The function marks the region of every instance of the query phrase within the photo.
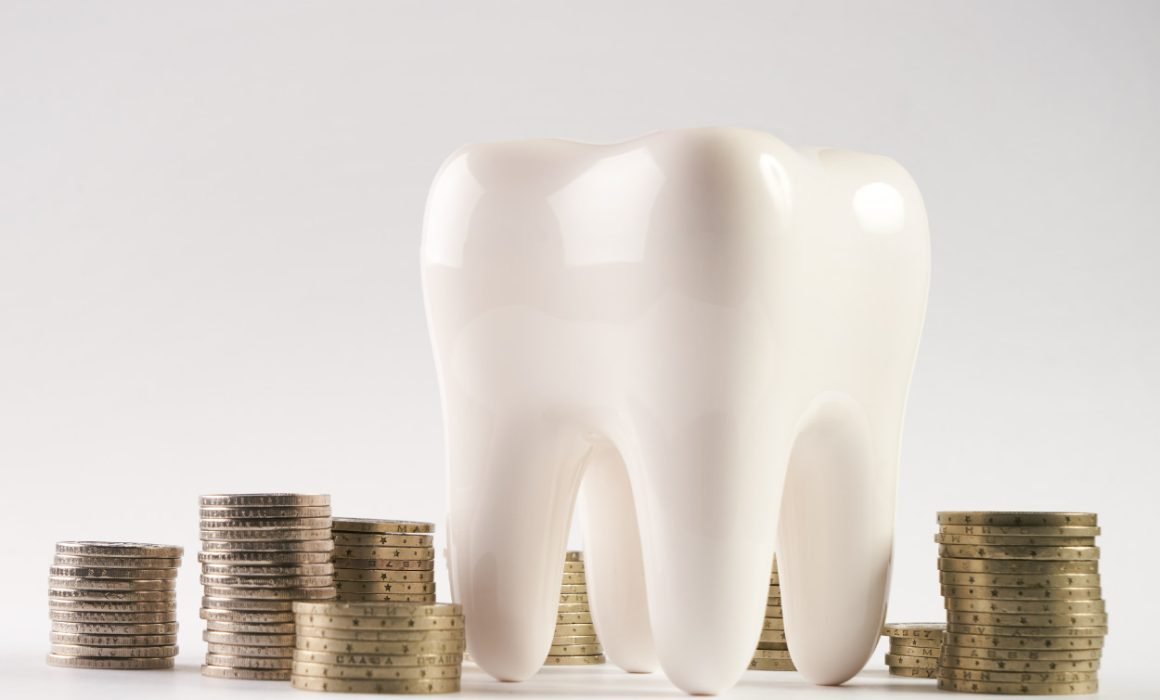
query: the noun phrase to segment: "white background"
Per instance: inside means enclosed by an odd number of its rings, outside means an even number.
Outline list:
[[[767,129],[789,142],[889,153],[908,168],[924,192],[933,230],[933,278],[927,326],[913,382],[904,446],[890,620],[933,620],[941,615],[932,537],[936,509],[1098,510],[1104,530],[1102,568],[1111,621],[1102,677],[1109,696],[1153,672],[1159,614],[1155,541],[1160,375],[1157,365],[1160,239],[1155,208],[1160,179],[1160,5],[1142,2],[572,3],[298,2],[70,2],[1,0],[0,5],[0,470],[3,480],[1,688],[96,695],[255,692],[255,686],[199,679],[196,495],[204,492],[291,490],[331,492],[336,514],[444,520],[441,415],[420,296],[418,244],[425,191],[442,158],[464,142],[542,136],[611,142],[665,127],[720,124]],[[182,673],[142,677],[45,669],[47,627],[44,579],[56,539],[145,539],[184,544]],[[676,694],[663,678],[630,678],[606,669],[592,689],[601,694]],[[468,687],[531,694],[586,690],[559,673],[521,686],[496,686],[473,673]],[[802,687],[794,674],[749,674],[735,695],[763,694],[766,686]],[[868,671],[854,686],[914,687]]]

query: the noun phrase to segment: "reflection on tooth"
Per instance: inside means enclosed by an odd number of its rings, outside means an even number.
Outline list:
[[[905,171],[887,158],[841,151],[794,149],[765,134],[728,128],[662,132],[612,147],[537,141],[466,147],[449,159],[431,188],[422,245],[423,283],[444,408],[449,474],[449,560],[456,600],[465,607],[469,651],[482,668],[500,680],[523,680],[540,668],[552,644],[562,577],[560,568],[574,501],[581,490],[589,584],[591,619],[610,661],[629,671],[663,670],[678,687],[690,693],[719,694],[737,682],[762,638],[783,637],[782,629],[761,630],[776,542],[784,633],[800,673],[817,684],[842,683],[860,669],[876,645],[889,575],[898,452],[906,394],[925,308],[929,271],[928,233],[921,197]]]

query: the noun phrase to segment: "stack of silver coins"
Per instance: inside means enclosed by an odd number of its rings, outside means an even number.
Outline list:
[[[562,588],[555,632],[545,665],[586,665],[605,663],[602,647],[596,635],[589,608],[582,551],[571,551],[566,553]]]
[[[353,518],[335,518],[333,522],[335,581],[338,600],[346,602],[397,602],[434,603],[436,599],[434,572],[433,523]]]
[[[882,633],[890,639],[890,647],[884,659],[891,675],[904,677],[932,679],[936,677],[942,644],[947,625],[940,623],[891,623],[884,626]]]
[[[207,622],[203,638],[209,645],[201,674],[209,677],[260,680],[289,680],[294,637],[293,601],[331,599],[336,595],[331,557],[334,546],[331,530],[329,495],[280,494],[226,494],[200,497],[202,582],[204,595],[200,615]]]
[[[65,541],[57,543],[49,580],[49,603],[51,623],[51,646],[47,661],[52,666],[94,669],[173,669],[178,630],[175,585],[183,551],[181,546],[119,542]]]
[[[753,670],[784,671],[796,670],[791,658],[785,636],[777,565],[775,557],[772,567],[769,590],[761,635],[749,667]]]
[[[1090,694],[1098,691],[1098,669],[1108,622],[1098,569],[1099,550],[1094,543],[1099,530],[1095,513],[1047,512],[942,512],[938,514],[939,571],[948,624],[937,673],[939,689],[964,692],[1003,694]]]
[[[430,694],[459,691],[465,644],[464,617],[460,605],[374,602],[356,603],[332,602],[297,602],[294,606],[298,634],[292,669],[292,684],[295,688],[318,691],[411,694]]]

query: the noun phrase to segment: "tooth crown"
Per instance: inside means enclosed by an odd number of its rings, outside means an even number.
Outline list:
[[[515,681],[537,671],[551,641],[568,521],[582,479],[591,612],[609,660],[633,671],[659,666],[689,692],[720,692],[737,680],[760,636],[773,549],[778,538],[786,635],[801,673],[818,682],[841,682],[857,671],[873,651],[882,609],[866,610],[866,599],[885,601],[900,432],[908,383],[923,319],[929,275],[929,238],[921,196],[905,171],[888,158],[827,149],[796,149],[760,132],[729,129],[668,131],[610,147],[541,140],[469,146],[451,156],[437,175],[428,200],[421,256],[425,296],[444,402],[450,482],[449,556],[456,599],[465,606],[469,649],[485,671]],[[848,624],[818,624],[837,609],[850,612]]]

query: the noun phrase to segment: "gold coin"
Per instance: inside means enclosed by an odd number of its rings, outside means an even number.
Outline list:
[[[767,617],[763,619],[763,624],[762,629],[767,630],[784,630],[784,620],[781,618],[773,618]]]
[[[285,600],[321,600],[332,599],[336,596],[337,590],[333,585],[314,587],[276,588],[259,588],[217,585],[204,585],[203,590],[204,595],[208,597]]]
[[[779,605],[767,605],[765,609],[765,616],[772,618],[781,618],[783,615],[783,608]]]
[[[72,600],[94,602],[127,603],[150,602],[163,602],[175,600],[176,591],[118,591],[71,589],[49,588],[49,600]]]
[[[383,533],[398,533],[402,534],[423,533],[434,533],[434,524],[426,522],[393,520],[382,520],[358,518],[334,518],[333,530],[341,532]]]
[[[1046,547],[1013,546],[967,545],[944,545],[938,546],[938,552],[941,557],[1010,560],[1052,561],[1094,561],[1099,559],[1099,548],[1094,546],[1056,546]]]
[[[101,623],[85,623],[51,622],[51,632],[56,633],[90,635],[109,635],[124,636],[147,635],[172,635],[177,633],[179,626],[176,622],[149,624]]]
[[[965,681],[939,678],[938,683],[938,689],[959,692],[994,694],[1051,695],[1084,694],[1094,694],[1098,692],[1098,681],[1046,684],[1018,683],[1005,683],[985,681]]]
[[[565,557],[565,562],[583,562],[583,551],[567,551]]]
[[[201,666],[201,674],[206,677],[226,679],[245,680],[259,680],[282,681],[291,679],[291,672],[287,669],[276,670],[272,669],[254,669],[223,667],[206,664]]]
[[[464,616],[405,617],[387,618],[383,617],[371,618],[313,616],[300,616],[296,622],[300,629],[313,628],[322,628],[328,630],[327,637],[334,638],[343,637],[350,633],[364,632],[373,634],[378,632],[434,630],[462,630],[464,622]],[[346,637],[356,639],[361,637]]]
[[[293,648],[288,646],[260,646],[233,644],[207,643],[207,651],[212,654],[227,656],[268,658],[279,659],[291,659],[293,652]],[[218,665],[231,665],[229,664],[214,664]]]
[[[50,653],[55,656],[66,656],[96,658],[159,658],[176,656],[179,648],[173,645],[149,646],[101,646],[77,645],[53,643],[50,647]]]
[[[214,632],[273,634],[293,634],[295,630],[294,622],[270,623],[245,623],[210,620],[206,624],[206,630]]]
[[[890,637],[914,637],[941,640],[946,628],[945,623],[888,623],[883,626],[882,635]]]
[[[941,590],[942,595],[948,597],[1006,600],[1101,600],[1102,590],[1098,587],[1072,588],[1035,588],[1011,587],[955,586],[942,585]]]
[[[58,622],[83,623],[128,623],[137,624],[141,623],[154,624],[176,622],[176,615],[175,611],[161,612],[98,612],[67,610],[50,610],[50,620]]]
[[[1010,613],[1023,613],[1031,615],[1078,614],[1105,613],[1104,600],[1088,601],[1024,601],[963,599],[955,598],[944,600],[944,607],[948,610],[971,612]]]
[[[793,671],[796,669],[791,659],[782,659],[760,658],[756,657],[751,659],[748,669],[753,670],[776,671]]]
[[[65,566],[89,568],[143,569],[148,570],[155,569],[178,568],[181,564],[181,558],[151,558],[129,557],[102,557],[81,555],[55,554],[53,561],[53,566]]]
[[[572,665],[594,665],[606,663],[606,659],[603,654],[594,654],[596,655],[578,656],[548,656],[545,661],[545,665],[563,666]]]
[[[50,653],[47,657],[47,662],[50,666],[74,668],[95,669],[144,670],[170,669],[174,667],[174,657],[109,658],[97,658],[55,655]]]
[[[284,519],[291,518],[295,519],[308,518],[331,517],[331,506],[296,506],[274,507],[212,507],[199,508],[199,514],[202,519],[226,518],[231,519]]]
[[[180,559],[185,551],[182,546],[144,543],[121,542],[81,541],[64,541],[56,543],[55,552],[62,555],[107,557]]]
[[[892,643],[888,653],[896,655],[918,657],[927,657],[936,660],[940,656],[941,646],[929,647],[897,646]]]
[[[299,635],[295,644],[296,650],[306,653],[328,653],[344,655],[396,656],[403,655],[447,654],[463,654],[466,650],[466,640],[461,636],[457,638],[445,637],[403,640],[395,641],[389,638],[381,640],[356,640],[328,639],[310,636]]]
[[[1094,537],[1101,534],[1099,527],[1091,526],[1033,526],[971,525],[941,525],[939,531],[945,534],[991,536],[1014,536],[1018,535],[1034,537]]]
[[[784,630],[763,630],[759,637],[759,642],[786,642]]]
[[[564,567],[564,572],[569,573],[578,573],[583,574],[585,570],[583,562],[565,562]]]
[[[891,646],[898,648],[905,647],[921,647],[938,648],[942,643],[945,632],[937,637],[919,637],[915,636],[901,637],[890,637]]]
[[[938,567],[940,571],[967,573],[1039,575],[1056,575],[1077,573],[1098,574],[1098,560],[1076,561],[1051,561],[1005,560],[940,557],[938,561]]]
[[[271,542],[284,543],[304,541],[319,540],[333,543],[331,532],[330,528],[298,529],[287,527],[282,528],[252,529],[200,529],[200,538],[203,544],[209,542]]]
[[[948,644],[943,647],[943,654],[965,658],[978,658],[994,660],[1024,660],[1047,661],[1064,660],[1068,661],[1079,660],[1098,660],[1102,654],[1102,649],[1026,649],[986,648],[963,646]]]
[[[943,668],[938,672],[941,678],[957,680],[968,680],[1007,683],[1032,683],[1039,684],[1084,682],[1097,680],[1097,672],[1078,671],[1003,672],[999,671],[947,668]]]
[[[141,569],[97,567],[51,566],[49,570],[51,577],[59,577],[93,579],[143,580],[158,579],[176,579],[179,570],[175,568],[155,569]]]
[[[586,605],[589,603],[587,594],[564,594],[562,593],[559,598],[560,604],[577,604],[582,603]]]
[[[72,599],[50,598],[49,605],[50,610],[69,611],[103,612],[144,613],[171,612],[176,610],[176,602],[172,600],[168,601],[98,601],[78,599]]]
[[[970,525],[1038,527],[1051,526],[1076,526],[1093,527],[1097,525],[1097,515],[1093,513],[1071,512],[948,512],[937,513],[937,520],[939,525]]]
[[[381,581],[336,581],[334,585],[340,593],[397,593],[401,594],[434,593],[435,587],[434,582],[403,582]]]
[[[593,624],[589,623],[587,624],[557,624],[554,631],[555,637],[566,636],[595,636],[595,628]]]
[[[558,635],[553,637],[551,642],[553,646],[567,646],[578,645],[599,644],[598,640],[594,634],[590,635]]]
[[[307,506],[318,507],[330,505],[330,496],[323,494],[270,494],[213,494],[200,496],[200,504],[201,508],[250,507],[303,507]]]
[[[788,650],[755,650],[752,658],[773,659],[789,659],[791,658]]]
[[[586,584],[561,584],[561,593],[570,594],[587,594],[587,589]]]
[[[198,559],[203,565],[261,567],[326,566],[333,566],[331,551],[304,552],[285,551],[281,552],[261,551],[243,551],[203,551],[198,554]]]
[[[399,546],[391,547],[359,546],[345,545],[336,547],[335,554],[336,558],[403,560],[433,560],[434,554],[434,547],[403,547]]]
[[[598,644],[575,644],[573,645],[551,645],[549,652],[549,656],[595,655],[593,654],[602,654],[602,647]]]
[[[937,668],[939,664],[939,658],[934,656],[926,656],[904,655],[887,653],[884,658],[885,664],[892,667]]]
[[[1071,650],[1084,650],[1103,649],[1104,637],[1017,637],[948,633],[946,643],[953,646],[995,649]]]
[[[757,650],[788,650],[788,644],[784,641],[773,641],[769,642],[759,641],[757,645]]]
[[[440,616],[463,617],[463,608],[461,604],[441,603],[425,605],[377,603],[367,604],[352,604],[337,602],[320,602],[298,601],[293,608],[297,615],[316,615],[336,617],[385,618],[408,617],[436,617]]]
[[[413,667],[436,666],[456,666],[462,663],[463,657],[462,652],[448,653],[411,653],[392,655],[335,653],[295,649],[293,653],[294,660],[298,662],[335,666],[358,667]]]
[[[894,676],[916,678],[935,678],[937,674],[937,668],[903,667],[888,667],[888,674]]]
[[[108,635],[101,635],[55,632],[51,632],[50,641],[55,644],[104,647],[153,646],[171,646],[177,644],[177,634],[129,635],[116,634]]]
[[[404,583],[413,582],[430,583],[434,581],[434,570],[385,570],[363,569],[336,569],[334,578],[336,582],[346,581],[357,582],[369,581],[382,582],[393,582]]]
[[[1047,575],[960,573],[942,571],[939,575],[940,583],[946,585],[992,586],[1001,587],[1040,588],[1082,588],[1099,587],[1101,583],[1100,574],[1069,574]]]
[[[558,607],[558,614],[576,614],[578,613],[587,614],[591,611],[586,601],[583,603],[572,603],[560,604]]]
[[[336,692],[368,693],[421,694],[429,694],[458,692],[460,688],[459,678],[406,680],[394,679],[364,679],[360,680],[319,678],[294,675],[291,678],[291,686],[297,689]]]
[[[558,625],[578,624],[592,624],[591,614],[588,612],[577,612],[573,613],[565,612],[559,612],[556,617],[556,621]]]
[[[424,559],[366,559],[335,556],[334,563],[336,569],[345,569],[350,570],[359,569],[363,570],[396,571],[409,570],[432,571],[434,567],[434,558]]]
[[[203,555],[211,552],[232,553],[236,559],[243,554],[261,553],[263,556],[253,557],[257,561],[271,561],[275,559],[272,555],[278,553],[284,554],[301,553],[330,553],[336,549],[333,540],[328,533],[319,538],[293,540],[285,538],[258,540],[202,539],[201,546]],[[315,533],[318,531],[306,530],[299,533]],[[204,560],[200,554],[198,560]],[[329,559],[322,558],[323,563]],[[271,556],[265,556],[268,552]]]
[[[410,680],[456,678],[461,676],[461,661],[452,665],[406,666],[345,666],[293,661],[293,673],[298,676],[338,679],[403,679]]]
[[[1022,660],[984,659],[943,655],[939,661],[942,666],[948,668],[960,668],[990,671],[1035,672],[1050,671],[1079,671],[1094,672],[1099,670],[1100,664],[1099,659],[1079,660]]]
[[[430,547],[433,543],[433,537],[429,535],[414,535],[367,533],[352,533],[334,532],[334,539],[338,546],[356,546],[389,547],[399,546],[412,547]]]
[[[261,599],[238,598],[219,596],[202,596],[202,607],[208,609],[215,609],[240,611],[288,612],[292,610],[293,600]]]
[[[207,665],[240,669],[263,669],[267,670],[290,669],[293,663],[292,659],[286,658],[253,657],[241,656],[231,656],[211,653],[207,653],[204,660]]]
[[[1075,614],[1053,614],[1033,615],[1014,613],[989,613],[948,611],[948,623],[1015,627],[1020,626],[1043,627],[1067,627],[1071,626],[1090,627],[1107,626],[1109,616],[1105,613]]]
[[[435,593],[419,594],[385,593],[351,593],[340,591],[335,599],[341,602],[359,603],[376,602],[390,602],[401,603],[405,602],[418,603],[436,603]]]
[[[1108,630],[1107,626],[1078,627],[1074,626],[1052,627],[978,625],[959,624],[951,624],[948,631],[959,634],[1017,637],[1102,637],[1107,635]]]
[[[564,585],[586,585],[586,576],[582,573],[564,573],[562,583]]]
[[[89,579],[77,577],[69,577],[53,576],[49,578],[49,588],[60,589],[69,589],[91,591],[116,591],[127,592],[150,591],[176,591],[176,579],[170,579],[165,580],[159,579],[146,580],[128,579]]]
[[[294,634],[255,634],[220,632],[205,630],[202,634],[203,641],[219,644],[225,644],[237,646],[293,646],[295,639]]]
[[[947,534],[939,533],[934,536],[934,541],[939,544],[969,546],[1014,546],[1037,547],[1079,546],[1095,547],[1095,537],[1042,537],[1020,536],[968,535]]]

